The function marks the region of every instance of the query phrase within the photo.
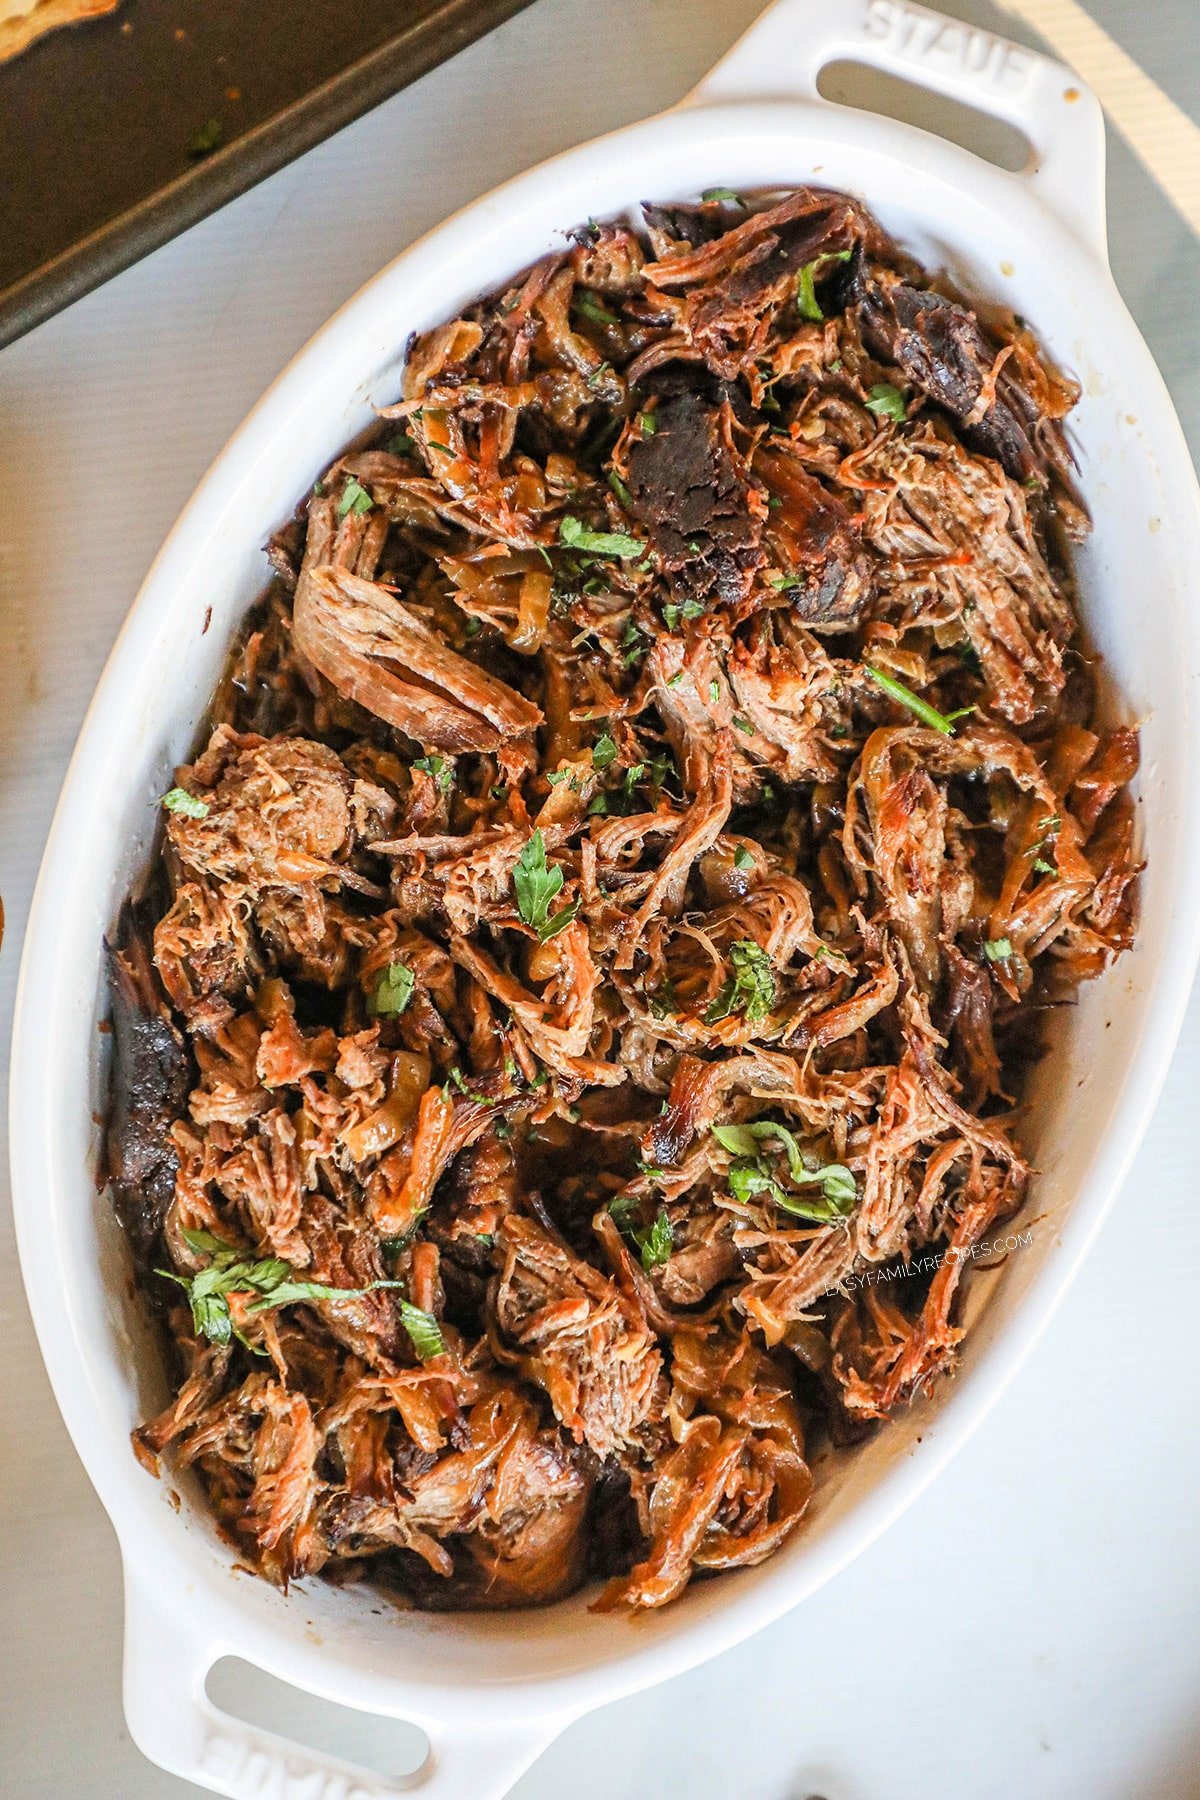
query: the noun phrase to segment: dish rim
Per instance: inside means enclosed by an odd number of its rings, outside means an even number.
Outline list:
[[[144,661],[154,662],[159,599],[187,585],[189,564],[221,537],[222,518],[266,451],[300,410],[321,358],[353,360],[401,280],[434,261],[451,235],[497,229],[497,214],[522,205],[550,181],[566,196],[584,188],[615,144],[652,154],[679,135],[694,142],[701,168],[713,159],[705,151],[732,133],[748,144],[790,128],[866,160],[894,154],[996,211],[1002,204],[1032,236],[1051,217],[1035,189],[914,128],[804,100],[758,99],[681,108],[622,129],[531,169],[453,216],[394,259],[316,333],[266,392],[216,459],[164,542],[121,629],[84,720],[55,812],[28,921],[15,1013],[10,1104],[14,1210],[23,1272],[43,1355],[67,1429],[117,1533],[132,1589],[194,1572],[178,1553],[158,1494],[134,1464],[126,1442],[98,1436],[87,1410],[85,1350],[49,1276],[65,1262],[64,1231],[80,1204],[78,1172],[73,1195],[52,1190],[48,1207],[39,1206],[56,1115],[79,1097],[57,1097],[39,1076],[55,1057],[46,1022],[63,1014],[54,986],[54,947],[67,931],[62,895],[80,912],[74,855],[103,738]],[[302,1609],[287,1635],[261,1627],[229,1593],[204,1596],[212,1641],[305,1688],[368,1709],[440,1724],[467,1695],[497,1722],[513,1707],[513,1685],[536,1691],[538,1714],[565,1719],[700,1662],[780,1617],[869,1545],[928,1485],[989,1411],[1049,1322],[1115,1199],[1155,1104],[1179,1032],[1200,944],[1200,917],[1180,906],[1160,952],[1143,1042],[1128,1053],[1124,1088],[1090,1170],[1069,1209],[1059,1243],[961,1386],[938,1405],[919,1458],[890,1468],[805,1561],[772,1564],[772,1580],[729,1590],[713,1608],[628,1649],[557,1677],[479,1684],[423,1683],[413,1671],[365,1673],[302,1641]],[[1187,450],[1161,379],[1095,248],[1058,220],[1064,269],[1095,284],[1093,301],[1122,343],[1145,432],[1174,508],[1163,528],[1200,544],[1200,499]],[[1200,677],[1200,582],[1180,557],[1180,627],[1191,683]],[[1176,877],[1180,895],[1194,889],[1200,873],[1200,783],[1184,781],[1187,831]],[[1200,769],[1200,727],[1193,702],[1188,715],[1187,765]],[[564,224],[586,215],[586,206],[571,198]]]

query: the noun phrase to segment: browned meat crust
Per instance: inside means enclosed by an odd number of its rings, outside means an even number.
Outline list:
[[[276,576],[234,649],[199,756],[179,772],[146,901],[124,915],[112,957],[115,1060],[108,1157],[117,1207],[174,1347],[174,1399],[134,1440],[142,1460],[194,1466],[238,1551],[272,1580],[366,1572],[411,1605],[465,1607],[542,1605],[602,1576],[601,1607],[658,1607],[695,1578],[762,1560],[796,1528],[810,1500],[812,1443],[852,1444],[953,1364],[967,1263],[1028,1192],[1012,1111],[1045,1014],[1131,941],[1137,868],[1127,787],[1137,767],[1137,734],[1099,729],[1064,544],[1085,529],[1062,423],[1074,394],[1014,319],[984,321],[909,260],[855,201],[809,189],[763,201],[646,208],[646,235],[603,224],[410,346],[402,397],[376,440],[339,458],[269,550]]]

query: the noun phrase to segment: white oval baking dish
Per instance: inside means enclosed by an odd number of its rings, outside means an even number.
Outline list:
[[[379,1800],[416,1789],[429,1800],[496,1800],[553,1737],[582,1712],[675,1673],[735,1643],[796,1604],[872,1540],[945,1464],[1012,1375],[1068,1284],[1129,1168],[1176,1040],[1198,950],[1200,870],[1200,505],[1186,447],[1161,381],[1115,289],[1104,257],[1102,120],[1094,98],[1061,65],[899,0],[780,0],[680,108],[557,158],[466,209],[386,268],[326,326],[279,379],[214,465],[161,551],[115,647],[80,736],[49,839],[25,946],[13,1050],[12,1175],[22,1266],[43,1352],[67,1426],[119,1536],[126,1574],[125,1708],[134,1739],[157,1764],[237,1800]],[[826,1464],[807,1527],[769,1564],[693,1588],[664,1615],[637,1622],[590,1614],[580,1596],[544,1612],[494,1616],[396,1615],[365,1591],[314,1584],[287,1597],[232,1570],[230,1554],[186,1483],[180,1506],[134,1462],[127,1433],[163,1396],[158,1350],[130,1290],[122,1243],[95,1181],[104,1086],[102,936],[152,839],[158,797],[191,744],[235,625],[265,579],[260,546],[328,461],[397,390],[405,340],[552,247],[576,221],[722,184],[745,190],[814,181],[858,193],[925,262],[948,268],[967,290],[1010,301],[1085,384],[1074,427],[1096,532],[1078,564],[1085,616],[1127,708],[1142,722],[1144,762],[1137,790],[1146,871],[1138,945],[1073,1008],[1031,1103],[1026,1136],[1040,1170],[1029,1234],[996,1275],[976,1276],[971,1305],[979,1315],[958,1378],[846,1460]],[[214,1660],[231,1652],[316,1695],[420,1723],[433,1743],[425,1768],[396,1784],[285,1742],[216,1711],[203,1685]],[[1027,169],[1008,175],[921,131],[825,103],[816,93],[817,72],[835,58],[864,61],[1009,120],[1031,143]]]

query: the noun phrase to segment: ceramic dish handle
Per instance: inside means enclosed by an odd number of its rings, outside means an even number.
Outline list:
[[[429,1724],[431,1749],[423,1766],[408,1776],[391,1778],[304,1745],[297,1744],[222,1711],[208,1698],[205,1683],[216,1660],[232,1650],[199,1633],[187,1618],[148,1591],[141,1579],[127,1575],[125,1589],[124,1707],[131,1734],[141,1751],[161,1768],[231,1800],[499,1800],[571,1720],[563,1718],[518,1719],[509,1724],[474,1723],[466,1716],[447,1733]]]
[[[684,103],[701,105],[748,99],[801,99],[827,105],[816,88],[821,69],[838,60],[864,64],[1008,122],[1023,134],[1031,147],[1026,168],[1012,178],[1032,185],[1065,225],[1106,260],[1103,113],[1094,95],[1068,67],[1044,55],[907,0],[776,0]]]

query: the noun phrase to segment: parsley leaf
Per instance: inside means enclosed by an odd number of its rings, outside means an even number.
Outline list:
[[[362,1288],[344,1289],[298,1278],[290,1263],[279,1257],[253,1258],[206,1232],[183,1231],[183,1235],[190,1248],[211,1258],[208,1265],[189,1278],[161,1268],[155,1272],[185,1289],[190,1303],[196,1332],[215,1344],[228,1344],[234,1335],[249,1348],[255,1349],[234,1325],[228,1298],[233,1294],[254,1296],[245,1309],[252,1314],[303,1301],[355,1298],[378,1289],[400,1287],[397,1281],[379,1281]]]
[[[588,320],[609,325],[621,325],[621,319],[609,309],[605,307],[597,295],[589,291],[576,289],[573,298],[574,307],[579,314]]]
[[[633,511],[633,501],[632,496],[626,484],[616,470],[610,470],[607,479],[611,489],[626,510]]]
[[[639,424],[640,432],[643,437],[652,436],[657,432],[657,422],[653,412],[644,412],[640,417]]]
[[[174,787],[160,799],[160,803],[162,807],[171,812],[195,819],[201,819],[207,816],[210,810],[209,803],[200,799],[181,787]]]
[[[412,767],[429,775],[434,781],[439,791],[444,794],[449,792],[454,783],[454,767],[452,759],[447,759],[438,755],[415,758]]]
[[[843,263],[849,260],[852,253],[848,250],[822,254],[802,267],[797,278],[797,303],[801,316],[808,321],[821,322],[825,316],[816,297],[814,283],[823,266],[830,263]]]
[[[537,932],[541,942],[547,942],[557,935],[576,918],[581,903],[577,898],[551,917]]]
[[[603,769],[609,766],[615,760],[617,753],[617,746],[610,735],[604,732],[592,748],[592,759],[593,767],[597,769]]]
[[[903,395],[897,387],[890,383],[872,385],[866,404],[867,409],[880,418],[886,418],[902,423],[906,417],[906,405]]]
[[[703,615],[705,610],[703,604],[693,599],[688,599],[679,604],[667,603],[662,607],[663,618],[669,630],[675,630],[681,620],[689,621]]]
[[[566,927],[576,917],[580,902],[576,900],[553,915],[549,914],[550,905],[562,889],[564,877],[560,865],[547,865],[543,835],[539,827],[532,835],[518,857],[514,869],[513,880],[519,915],[523,921],[534,929],[542,942],[546,942]]]
[[[646,1273],[669,1260],[674,1247],[673,1230],[670,1219],[665,1210],[660,1210],[649,1228],[641,1232],[635,1230],[632,1235],[641,1253],[642,1266]]]
[[[380,973],[369,1003],[369,1011],[376,1016],[398,1016],[403,1013],[410,1001],[415,988],[415,975],[411,968],[402,961],[397,960],[390,963]]]
[[[777,1207],[796,1216],[819,1222],[830,1222],[849,1213],[857,1200],[857,1184],[851,1170],[840,1164],[811,1165],[805,1157],[794,1134],[786,1127],[768,1119],[741,1125],[712,1127],[713,1135],[721,1146],[738,1159],[729,1169],[730,1190],[741,1203],[765,1193]],[[760,1150],[760,1145],[773,1141],[785,1152],[790,1180],[797,1186],[820,1186],[822,1199],[797,1196],[785,1189]]]
[[[630,1229],[631,1216],[638,1204],[638,1196],[634,1193],[623,1192],[618,1194],[608,1203],[607,1210],[622,1233]]]
[[[740,870],[755,868],[755,859],[752,852],[744,845],[738,845],[735,850],[733,859],[735,867]]]
[[[950,714],[943,714],[894,677],[883,672],[868,664],[864,664],[865,670],[890,698],[906,707],[924,724],[946,735],[952,735],[954,721],[975,712],[975,707],[958,709]]]
[[[768,1017],[776,1001],[776,984],[769,957],[758,944],[750,940],[737,940],[730,946],[729,955],[731,973],[720,993],[708,1008],[704,1016],[704,1023],[715,1023],[741,1010],[747,1022],[759,1023]]]
[[[582,553],[626,559],[641,557],[645,548],[643,543],[626,534],[593,531],[584,527],[578,519],[567,514],[560,522],[559,535],[561,543]]]
[[[433,1315],[405,1300],[398,1303],[401,1320],[419,1358],[423,1362],[445,1353],[446,1347],[438,1321]]]
[[[983,946],[985,955],[989,961],[995,963],[1004,961],[1012,956],[1013,948],[1010,939],[1006,936],[997,939],[987,940]]]
[[[1057,876],[1059,870],[1047,859],[1047,854],[1052,848],[1052,840],[1056,838],[1062,822],[1060,813],[1053,813],[1037,821],[1035,829],[1040,833],[1039,838],[1024,854],[1032,860],[1033,870],[1038,873]]]
[[[351,478],[347,483],[336,508],[336,515],[339,520],[344,519],[348,513],[358,516],[372,509],[374,502],[369,492],[355,479]]]
[[[704,203],[719,202],[734,204],[745,209],[746,203],[738,193],[726,187],[714,187],[703,191],[701,198]]]
[[[639,1204],[639,1196],[635,1193],[624,1192],[616,1195],[608,1204],[607,1210],[621,1233],[629,1239],[640,1251],[643,1269],[648,1273],[668,1260],[674,1248],[673,1230],[668,1214],[661,1207],[651,1225],[640,1229],[632,1223],[633,1215]],[[643,1167],[642,1173],[648,1180],[662,1176],[662,1170]]]

